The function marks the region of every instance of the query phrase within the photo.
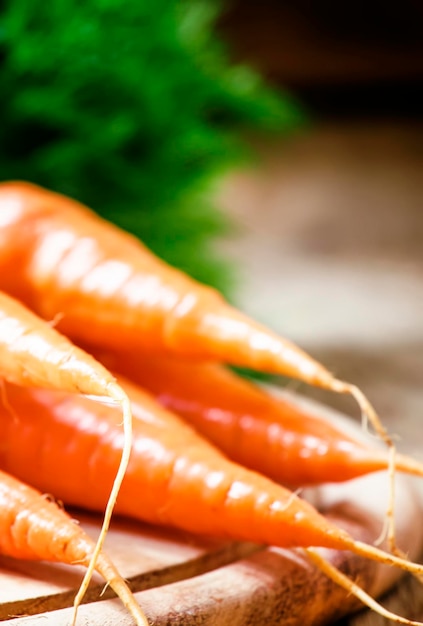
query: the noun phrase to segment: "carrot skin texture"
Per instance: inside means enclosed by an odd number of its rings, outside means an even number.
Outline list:
[[[134,455],[122,486],[116,510],[140,520],[173,526],[197,533],[286,547],[306,547],[319,546],[351,551],[363,557],[396,566],[419,575],[423,575],[423,567],[358,541],[320,515],[314,508],[291,492],[261,476],[231,462],[173,415],[162,409],[138,390],[124,385],[131,397],[135,419]],[[0,462],[12,466],[18,474],[28,472],[41,488],[55,493],[65,501],[96,510],[107,496],[107,483],[112,480],[119,457],[121,445],[116,411],[111,407],[103,407],[101,416],[84,406],[89,400],[82,398],[73,398],[45,390],[25,389],[24,407],[29,395],[35,393],[44,410],[35,410],[30,418],[25,418],[16,404],[14,394],[8,392],[14,411],[22,416],[19,428],[13,427],[9,412],[7,421],[0,418],[1,440],[4,445]],[[86,460],[83,454],[89,455],[88,472],[75,479],[72,468]],[[32,463],[35,438],[44,447],[40,466]],[[12,447],[21,454],[11,454]],[[17,399],[23,399],[18,389]],[[85,444],[80,448],[81,438]]]
[[[76,562],[86,565],[89,560],[89,555],[93,549],[93,544],[80,527],[70,519],[68,515],[54,503],[45,498],[37,491],[0,470],[0,552],[5,555],[19,559],[52,561],[70,564]]]
[[[15,299],[0,291],[0,377],[17,384],[39,386],[53,389],[57,388],[71,392],[108,396],[112,387],[116,386],[116,380],[107,370],[90,355],[74,345],[66,338]]]
[[[94,545],[84,535],[78,526],[74,526],[67,516],[51,502],[46,500],[31,488],[10,477],[4,480],[5,474],[0,471],[0,553],[19,558],[36,559],[83,564],[90,561],[89,554]],[[419,622],[411,622],[386,611],[361,589],[327,562],[323,557],[309,547],[304,550],[312,561],[331,578],[374,610],[395,621],[421,626]],[[131,613],[137,626],[148,626],[147,620],[125,583],[112,563],[101,553],[97,561],[97,568]],[[355,542],[346,534],[334,528],[329,528],[329,534],[333,533],[344,548],[350,548],[364,556],[369,556],[368,549],[376,560],[384,560],[385,554],[359,542]],[[10,528],[13,533],[13,540],[9,541]],[[303,513],[310,515],[310,511],[303,507]],[[294,503],[292,499],[287,505],[286,510]],[[392,559],[391,555],[386,555],[387,559]],[[20,534],[23,540],[17,540]],[[35,390],[27,390],[31,394]],[[319,522],[318,516],[314,521]]]
[[[88,341],[113,348],[129,347],[165,351],[194,358],[209,358],[298,378],[311,384],[333,388],[333,378],[327,370],[298,348],[228,305],[217,292],[198,283],[158,259],[135,238],[103,220],[87,208],[74,201],[28,183],[14,182],[0,184],[0,287],[19,297],[44,318],[52,319],[58,314],[64,315],[57,325],[64,333],[81,341]],[[10,282],[11,267],[15,278]]]
[[[160,407],[144,393],[132,386],[124,385],[131,398],[134,418],[134,444],[132,457],[116,505],[116,512],[148,522],[179,527],[192,532],[287,547],[300,546],[321,546],[342,549],[352,548],[352,540],[342,531],[333,526],[312,507],[284,488],[259,475],[229,461],[187,425]],[[97,404],[87,399],[36,389],[23,389],[7,386],[8,401],[20,422],[18,428],[9,413],[3,408],[0,420],[1,447],[0,466],[23,480],[31,480],[36,487],[54,494],[67,503],[96,510],[103,508],[121,451],[122,437],[119,425],[119,414],[113,407]]]
[[[80,526],[71,519],[67,513],[39,492],[15,478],[0,470],[0,553],[16,559],[20,559],[89,566],[96,546]],[[122,601],[124,605],[131,613],[137,626],[148,626],[147,621],[131,592],[113,564],[104,553],[100,553],[96,562],[96,569],[109,584]]]
[[[338,548],[345,547],[344,533],[337,531],[309,505],[278,485],[229,461],[218,451],[206,442],[187,425],[160,407],[144,393],[125,385],[131,396],[134,419],[134,444],[132,457],[115,508],[116,512],[150,522],[180,527],[193,532],[228,537],[284,546],[319,545]],[[95,403],[89,399],[36,389],[22,389],[7,385],[8,402],[19,419],[18,428],[8,410],[2,408],[0,422],[1,441],[0,466],[23,480],[30,480],[38,488],[53,494],[67,503],[96,510],[103,508],[121,453],[122,436],[119,424],[119,413],[112,407]]]
[[[316,413],[280,396],[276,397],[262,388],[242,378],[220,364],[209,362],[193,362],[170,357],[153,355],[140,355],[133,352],[109,351],[94,349],[93,354],[110,369],[124,376],[152,394],[159,403],[170,411],[180,416],[234,461],[293,488],[327,482],[341,482],[375,471],[387,469],[388,457],[384,449],[373,448],[347,434]],[[397,469],[423,476],[423,466],[397,455]]]

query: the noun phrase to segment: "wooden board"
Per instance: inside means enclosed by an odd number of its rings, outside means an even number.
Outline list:
[[[314,568],[300,550],[283,550],[256,546],[252,544],[223,542],[165,529],[158,529],[124,520],[115,520],[107,540],[107,551],[122,573],[129,581],[152,624],[159,626],[168,624],[190,626],[254,626],[265,623],[269,626],[295,626],[327,624],[356,608],[356,601]],[[72,616],[72,601],[81,580],[82,568],[18,561],[2,558],[0,562],[0,620],[11,626],[68,626]],[[386,473],[380,473],[340,485],[326,485],[320,488],[305,491],[305,496],[319,507],[321,511],[363,541],[373,542],[381,532],[388,499],[388,483]],[[397,481],[396,502],[398,511],[397,528],[399,546],[414,560],[422,550],[423,534],[419,522],[420,504],[411,479],[399,477]],[[391,587],[402,573],[397,569],[377,566],[373,563],[344,552],[321,550],[327,558],[359,582],[371,595],[379,595]],[[114,625],[131,626],[131,619],[108,589],[102,596],[103,584],[99,578],[95,578],[79,614],[79,624],[86,626]],[[74,512],[89,534],[95,538],[100,525],[100,518]],[[346,428],[358,430],[356,426],[346,423]]]

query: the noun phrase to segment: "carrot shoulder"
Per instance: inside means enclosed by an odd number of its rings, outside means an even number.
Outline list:
[[[110,369],[128,378],[152,394],[161,405],[180,416],[233,460],[293,488],[327,482],[341,482],[372,472],[389,468],[389,457],[385,450],[354,437],[330,421],[311,405],[295,402],[293,397],[272,393],[266,389],[242,378],[224,366],[211,362],[195,362],[167,356],[135,353],[97,349],[92,353]],[[395,469],[423,477],[423,466],[413,459],[397,454],[395,458]]]
[[[53,502],[47,499],[39,492],[4,472],[0,470],[0,553],[18,559],[36,560],[88,566],[96,545],[77,524],[61,509]],[[127,585],[106,555],[101,552],[96,563],[96,569],[113,589],[133,616],[138,626],[148,626],[147,622]]]
[[[132,440],[132,420],[129,400],[112,375],[92,357],[73,345],[70,341],[12,297],[0,292],[0,384],[5,380],[20,385],[41,387],[108,398],[120,405],[124,416],[124,435],[125,443],[122,448],[120,462],[116,469],[116,475],[108,498],[105,502],[105,512],[103,525],[88,569],[75,603],[77,607],[87,587],[106,536],[114,505],[129,459]]]
[[[0,287],[22,298],[44,318],[52,319],[59,314],[63,316],[58,325],[68,336],[114,348],[143,348],[169,352],[186,357],[212,359],[293,377],[337,392],[353,394],[385,440],[391,443],[383,427],[362,393],[354,386],[335,379],[329,371],[292,343],[252,320],[225,302],[219,293],[198,283],[158,259],[135,238],[103,220],[90,210],[75,201],[28,183],[13,182],[0,184]],[[11,267],[15,277],[11,281]]]

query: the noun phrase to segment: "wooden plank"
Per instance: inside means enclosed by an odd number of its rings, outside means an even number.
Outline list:
[[[156,626],[164,626],[170,624],[174,626],[246,626],[266,623],[270,626],[289,624],[293,626],[323,624],[329,619],[340,616],[353,605],[352,598],[346,598],[344,592],[330,583],[325,577],[314,570],[305,559],[291,551],[281,551],[274,549],[261,551],[249,558],[194,578],[136,594],[138,600],[145,610],[150,622]],[[116,600],[99,602],[81,607],[79,615],[79,624],[87,626],[108,625],[131,626],[131,619]],[[70,608],[42,615],[42,623],[48,626],[68,626],[72,615]],[[5,621],[11,626],[34,626],[40,623],[40,616],[29,618]]]
[[[271,548],[261,550],[246,558],[202,575],[135,594],[150,620],[155,626],[240,626],[254,626],[265,623],[269,626],[301,626],[305,623],[309,626],[326,624],[358,607],[357,602],[315,569],[299,551]],[[393,582],[391,570],[344,553],[322,550],[323,554],[352,577],[360,579],[360,583],[372,594],[379,595]],[[79,615],[80,624],[86,626],[131,626],[131,619],[116,600],[95,603],[81,607]],[[342,514],[333,519],[340,523],[361,540],[370,540],[374,534],[373,520],[370,525],[365,525],[360,521],[346,521]],[[48,626],[68,626],[72,615],[70,608],[42,615],[42,623]],[[12,626],[35,626],[40,623],[38,615],[34,617],[5,621]]]
[[[114,520],[106,542],[106,550],[122,574],[136,590],[156,587],[203,573],[229,563],[257,550],[255,544],[226,542],[213,539],[193,536],[186,533],[157,528],[125,520]],[[84,568],[44,562],[34,562],[0,557],[0,621],[13,615],[36,614],[71,606],[84,572]],[[96,574],[85,597],[84,602],[93,602],[101,598],[115,597],[111,590],[104,590],[104,580]],[[95,538],[100,530],[101,517],[77,514],[81,524],[90,536]]]

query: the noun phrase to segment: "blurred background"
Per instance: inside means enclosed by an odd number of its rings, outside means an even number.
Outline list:
[[[259,164],[232,177],[223,194],[223,204],[243,227],[242,237],[228,249],[245,274],[237,289],[237,298],[243,308],[301,344],[342,378],[355,381],[365,390],[392,431],[401,433],[400,446],[423,459],[422,425],[423,329],[421,322],[423,307],[423,141],[423,5],[417,1],[387,3],[377,0],[340,3],[333,0],[287,2],[246,0],[232,3],[220,22],[220,31],[231,44],[233,59],[251,63],[275,86],[289,89],[309,115],[308,122],[288,138],[255,136],[251,139],[261,158]],[[357,410],[349,400],[301,389],[356,416]]]
[[[356,383],[364,390],[392,433],[399,433],[397,447],[423,460],[423,393],[423,201],[423,4],[417,0],[394,2],[374,0],[348,2],[301,0],[291,2],[239,0],[232,2],[219,24],[222,35],[230,42],[233,60],[252,63],[274,87],[288,89],[308,114],[308,121],[288,137],[252,134],[249,139],[261,158],[251,167],[230,176],[222,192],[222,204],[240,226],[241,236],[224,249],[243,273],[234,294],[241,307],[299,343],[341,377]],[[421,621],[423,614],[423,601],[420,584],[407,576],[383,602],[391,610]],[[357,408],[349,399],[317,391],[292,382],[288,385],[358,418]],[[368,611],[342,621],[342,626],[387,626],[388,621]]]
[[[24,0],[1,0],[0,48],[0,108],[0,178],[24,178],[75,197],[141,237],[159,255],[203,281],[220,288],[235,304],[301,345],[340,376],[363,387],[392,431],[401,431],[399,446],[423,458],[420,418],[423,408],[420,384],[423,373],[423,281],[422,146],[423,6],[419,0],[387,3],[379,0],[340,3],[333,0],[186,2],[174,0],[87,0],[77,6],[69,0],[42,5]],[[300,388],[357,417],[358,409],[351,400]]]

